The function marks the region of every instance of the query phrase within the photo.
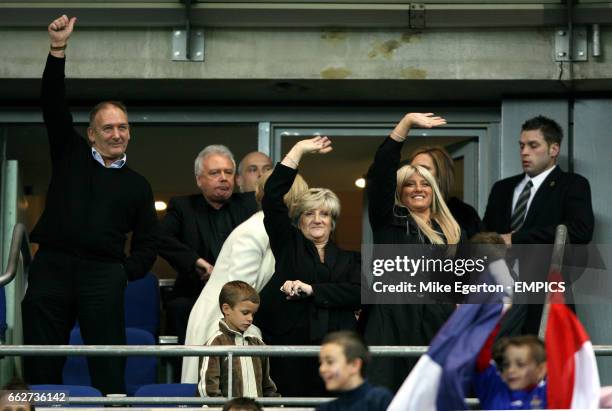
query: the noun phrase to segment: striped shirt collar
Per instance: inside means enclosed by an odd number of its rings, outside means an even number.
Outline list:
[[[96,148],[91,147],[91,150],[93,158],[99,163],[106,168],[114,168],[116,169],[121,168],[126,164],[127,160],[127,155],[124,153],[122,157],[112,163],[107,167],[101,155],[94,149]]]

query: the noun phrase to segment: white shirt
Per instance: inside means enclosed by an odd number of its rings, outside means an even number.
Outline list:
[[[121,168],[126,164],[127,158],[126,154],[124,153],[122,157],[109,165],[108,168]],[[94,149],[96,148],[91,147],[92,155],[95,160],[102,165],[102,166],[107,167],[101,155]]]
[[[544,181],[548,176],[557,166],[556,165],[541,173],[536,176],[531,178],[526,173],[524,178],[515,188],[513,196],[512,205],[512,213],[513,213],[520,195],[527,183],[531,180],[533,187],[532,185],[530,196],[528,200],[525,215],[526,216],[528,212],[533,199],[538,190]]]

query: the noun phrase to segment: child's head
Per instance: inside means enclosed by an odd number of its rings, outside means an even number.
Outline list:
[[[358,387],[363,381],[363,376],[365,372],[365,368],[369,360],[370,356],[367,346],[359,335],[354,332],[348,331],[340,331],[328,334],[323,340],[320,352],[320,360],[319,373],[325,384],[327,391],[345,391]]]
[[[472,249],[476,257],[487,256],[490,263],[496,260],[505,258],[506,252],[506,245],[502,237],[498,233],[492,232],[481,232],[474,235],[469,242],[473,244]]]
[[[239,397],[228,401],[224,405],[222,411],[262,411],[262,407],[254,399],[246,397]]]
[[[29,391],[32,389],[17,377],[13,377],[13,379],[3,386],[0,391],[0,409],[3,411],[35,411],[35,406],[25,399],[21,401],[15,396],[10,394],[17,391]]]
[[[223,313],[226,324],[234,331],[244,332],[252,324],[255,314],[259,308],[260,300],[258,293],[254,288],[245,282],[241,281],[232,281],[225,284],[222,289],[219,296],[219,304],[220,308]]]
[[[522,336],[508,337],[500,339],[495,345],[493,351],[493,355],[501,374],[502,379],[511,390],[523,390],[536,385],[546,376],[546,354],[544,343],[535,336],[531,335]]]

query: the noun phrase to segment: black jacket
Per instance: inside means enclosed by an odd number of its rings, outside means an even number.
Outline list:
[[[519,230],[512,235],[512,244],[553,244],[556,226],[564,223],[568,228],[568,232],[571,244],[586,244],[591,241],[594,228],[594,218],[591,200],[591,192],[588,180],[580,175],[572,173],[566,173],[557,166],[548,176],[541,185],[531,203],[523,224]],[[492,188],[483,221],[488,230],[500,233],[510,233],[513,194],[515,188],[524,177],[524,173],[496,182]]]
[[[313,242],[305,237],[300,230],[293,225],[288,215],[288,210],[282,199],[289,190],[298,172],[279,163],[266,183],[262,206],[264,213],[264,223],[275,259],[275,274],[261,292],[261,305],[255,321],[266,335],[281,335],[289,332],[296,327],[308,327],[311,341],[295,341],[296,344],[318,343],[327,332],[343,329],[354,329],[356,325],[354,310],[360,306],[360,253],[342,250],[330,240],[325,249],[325,263],[321,262]],[[311,297],[289,301],[280,290],[286,280],[300,280],[312,286],[314,291]]]
[[[208,220],[206,215],[209,211],[206,201],[201,193],[189,196],[175,197],[170,200],[166,215],[161,224],[159,255],[168,261],[177,272],[177,277],[174,289],[174,296],[197,297],[201,291],[204,285],[195,271],[195,263],[198,258],[203,258],[211,264],[214,265],[222,244],[211,244],[205,240],[208,236],[206,231],[210,230]],[[234,228],[246,220],[255,212],[257,208],[253,193],[234,193],[228,202],[229,212]]]
[[[477,211],[470,205],[455,197],[451,197],[445,201],[451,213],[459,225],[465,233],[468,239],[480,232],[484,231],[484,225],[479,216]]]

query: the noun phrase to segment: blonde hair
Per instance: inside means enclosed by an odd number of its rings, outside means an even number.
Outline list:
[[[291,219],[295,219],[295,210],[296,204],[301,195],[309,189],[308,185],[301,175],[297,174],[291,187],[284,197],[284,202],[287,206],[289,210],[289,215]],[[273,170],[265,171],[258,180],[255,189],[255,198],[261,209],[261,204],[264,194],[264,187]]]
[[[445,244],[445,243],[439,232],[435,231],[429,224],[420,217],[414,213],[401,202],[401,196],[402,190],[408,180],[415,172],[422,176],[431,186],[433,195],[430,207],[431,215],[431,219],[436,221],[439,225],[446,240],[446,244],[458,244],[460,237],[461,229],[452,215],[445,202],[436,180],[426,168],[421,166],[406,165],[397,170],[397,181],[395,197],[395,206],[406,209],[414,220],[418,227],[433,244]]]
[[[324,188],[310,188],[299,197],[295,205],[294,215],[291,217],[295,220],[298,220],[304,212],[318,208],[330,211],[332,219],[332,231],[335,229],[336,221],[340,214],[340,202],[336,194],[331,190]]]

